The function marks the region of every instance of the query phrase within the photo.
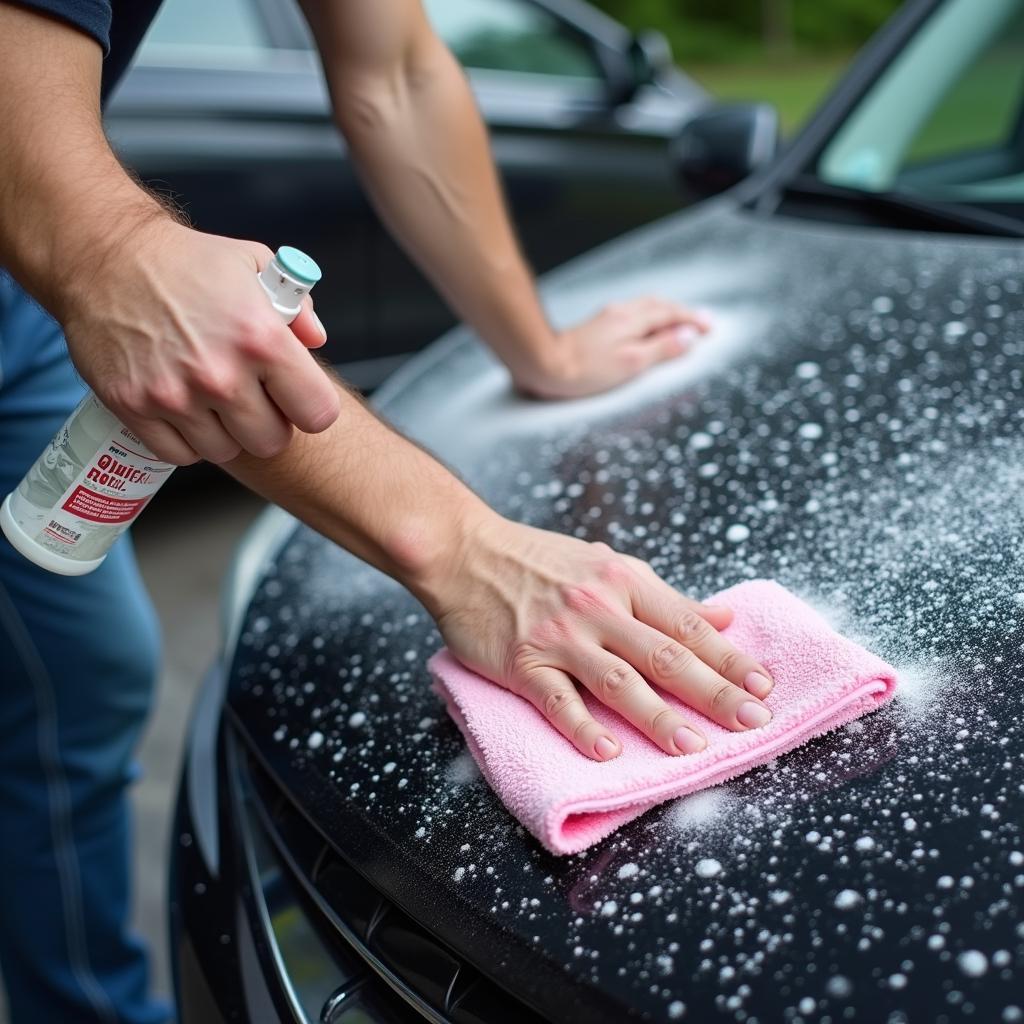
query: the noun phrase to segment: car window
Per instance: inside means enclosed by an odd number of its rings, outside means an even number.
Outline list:
[[[599,69],[585,38],[542,9],[521,0],[426,0],[425,5],[432,24],[462,64],[468,68],[541,74],[595,79],[600,77]]]
[[[221,54],[238,57],[263,52],[271,45],[265,27],[252,0],[165,0],[140,49],[139,63],[160,63],[168,57],[189,58],[200,60],[213,58]]]
[[[905,166],[924,159],[954,155],[961,152],[1009,144],[1016,132],[1024,90],[1024,6],[1006,27],[952,86],[915,137],[906,156]]]
[[[817,173],[827,183],[875,191],[892,191],[950,200],[1024,203],[1024,140],[1021,117],[1024,106],[1024,4],[1017,0],[949,0],[931,18],[852,111],[819,160]]]

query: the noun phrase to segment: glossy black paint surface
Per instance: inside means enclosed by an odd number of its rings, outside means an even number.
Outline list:
[[[420,355],[380,397],[382,411],[457,467],[491,503],[514,518],[600,540],[647,559],[674,585],[701,597],[747,577],[768,576],[799,592],[902,671],[905,685],[889,708],[705,795],[656,809],[577,858],[552,858],[518,827],[475,772],[460,736],[431,691],[424,664],[440,640],[426,615],[403,590],[302,527],[287,541],[253,600],[235,656],[229,700],[232,718],[302,809],[341,853],[409,912],[553,1020],[622,1020],[629,1014],[663,1020],[1020,1020],[1024,974],[1023,697],[1021,484],[1024,479],[1024,253],[1018,243],[824,225],[738,212],[727,198],[610,246],[549,279],[548,298],[556,317],[567,319],[608,291],[656,291],[709,308],[717,330],[697,354],[610,396],[560,407],[524,403],[510,394],[504,372],[464,333]]]

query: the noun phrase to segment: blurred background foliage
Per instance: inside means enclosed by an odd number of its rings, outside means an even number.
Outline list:
[[[762,100],[773,103],[781,113],[784,129],[790,132],[813,109],[859,47],[899,7],[899,0],[595,0],[596,5],[634,30],[657,27],[671,42],[677,64],[721,98]]]

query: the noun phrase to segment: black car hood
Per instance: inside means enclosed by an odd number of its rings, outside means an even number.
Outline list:
[[[551,1016],[578,1020],[572,1004],[543,983],[545,969],[569,978],[596,1018],[782,1020],[868,1020],[1017,1020],[1024,974],[1024,734],[1024,586],[1021,506],[1024,477],[1024,251],[1017,243],[828,226],[746,214],[721,202],[614,243],[548,279],[545,295],[556,320],[572,319],[619,295],[652,292],[707,307],[717,326],[698,352],[608,397],[550,407],[515,399],[502,369],[463,332],[419,356],[379,397],[382,411],[453,464],[491,503],[514,518],[599,540],[645,558],[681,590],[702,597],[748,577],[771,577],[826,609],[844,630],[896,665],[904,677],[896,700],[884,709],[724,786],[653,810],[579,857],[552,857],[516,824],[477,773],[459,733],[430,687],[424,663],[440,642],[429,617],[402,589],[303,527],[291,534],[251,602],[235,656],[229,698],[234,718],[282,784],[335,846],[392,897]],[[713,878],[694,873],[701,858],[719,862]]]

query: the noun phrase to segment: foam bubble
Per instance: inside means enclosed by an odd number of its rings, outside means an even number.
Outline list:
[[[699,877],[707,879],[716,877],[721,874],[723,869],[721,864],[717,859],[711,858],[702,858],[695,864],[695,872]]]
[[[840,975],[835,975],[828,980],[825,988],[827,995],[833,998],[847,998],[852,994],[853,988],[852,982],[844,976]]]
[[[835,897],[834,904],[837,909],[844,910],[849,910],[854,908],[863,902],[863,896],[858,892],[851,889],[843,889]]]
[[[474,781],[480,777],[480,770],[469,750],[464,750],[448,765],[445,775],[448,782],[454,785],[465,785]]]
[[[962,952],[957,958],[957,964],[961,971],[969,977],[980,977],[986,974],[988,967],[988,958],[981,952],[973,949]]]
[[[710,826],[717,825],[735,799],[725,787],[719,786],[697,792],[676,800],[671,806],[667,816],[668,822],[676,828],[683,831],[698,828],[705,830]]]

